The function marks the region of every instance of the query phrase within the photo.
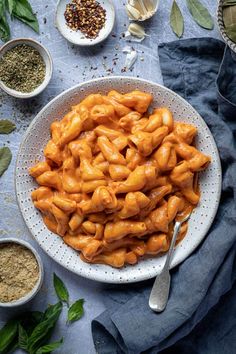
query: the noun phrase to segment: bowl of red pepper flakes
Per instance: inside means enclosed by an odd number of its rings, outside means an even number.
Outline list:
[[[57,6],[55,24],[60,33],[70,42],[76,45],[85,46],[91,46],[100,43],[106,39],[112,31],[115,21],[115,11],[113,3],[111,0],[59,0]]]

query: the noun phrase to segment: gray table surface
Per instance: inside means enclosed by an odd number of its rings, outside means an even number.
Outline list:
[[[40,35],[36,34],[16,20],[12,24],[12,38],[23,37],[32,37],[44,44],[51,53],[54,65],[53,77],[48,87],[40,96],[28,101],[11,98],[6,94],[0,91],[0,118],[11,119],[16,123],[17,129],[10,135],[0,135],[0,146],[9,146],[13,154],[13,159],[9,168],[0,179],[0,238],[9,236],[27,240],[40,252],[45,268],[45,279],[41,290],[34,300],[25,307],[29,309],[44,309],[50,303],[55,303],[56,299],[52,284],[52,273],[56,272],[66,283],[71,295],[71,301],[82,297],[86,300],[85,305],[85,315],[80,321],[73,324],[68,327],[65,323],[66,310],[63,312],[55,331],[54,339],[64,336],[64,345],[54,353],[79,354],[95,354],[91,332],[91,320],[101,313],[104,309],[103,298],[101,291],[105,285],[79,277],[69,272],[56,263],[43,252],[33,238],[25,225],[18,208],[15,196],[14,183],[14,174],[15,162],[19,146],[26,129],[32,120],[45,104],[64,90],[78,83],[94,78],[110,75],[123,75],[136,76],[162,83],[157,50],[158,43],[170,41],[177,39],[169,27],[169,13],[172,0],[166,0],[160,1],[160,6],[157,14],[144,24],[147,32],[150,36],[141,43],[132,43],[133,47],[140,51],[139,57],[132,70],[126,73],[120,72],[124,66],[125,56],[120,50],[127,44],[120,36],[126,29],[129,22],[124,9],[124,1],[114,0],[116,11],[116,23],[112,34],[105,43],[93,48],[82,48],[73,46],[62,37],[54,26],[54,17],[57,0],[40,1],[35,2],[31,1],[39,19],[40,27]],[[213,31],[208,31],[198,27],[192,19],[187,9],[185,0],[177,0],[183,12],[185,19],[185,31],[184,38],[209,36],[220,38],[216,24]],[[0,328],[7,319],[23,309],[11,310],[0,309]],[[202,0],[208,7],[211,13],[215,18],[217,0]],[[118,59],[115,66],[113,59],[117,53]],[[21,353],[20,349],[15,353]]]

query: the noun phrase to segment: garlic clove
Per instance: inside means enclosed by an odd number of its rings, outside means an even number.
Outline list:
[[[137,0],[138,3],[140,8],[143,9],[141,11],[143,15],[148,15],[146,14],[150,11],[146,8],[145,3],[143,0]]]
[[[138,20],[141,16],[140,10],[139,12],[135,7],[134,7],[129,4],[127,4],[126,7],[126,11],[129,17],[130,18],[134,20]]]
[[[127,70],[131,69],[135,62],[136,62],[138,55],[137,51],[131,47],[129,46],[125,46],[122,51],[122,52],[126,54],[125,67]]]
[[[154,1],[152,0],[145,0],[144,4],[146,8],[147,12],[153,12],[155,8],[154,3]],[[142,1],[144,0],[140,0]]]
[[[128,30],[124,33],[124,38],[126,41],[133,42],[141,43],[145,38],[146,37],[139,38],[132,35],[131,34]]]
[[[141,38],[145,37],[146,34],[144,28],[142,26],[135,23],[131,23],[128,28],[128,31],[134,36],[139,37],[137,38]]]
[[[130,0],[129,3],[129,4],[135,8],[140,12],[141,16],[146,15],[147,11],[146,8],[143,3],[142,0]]]

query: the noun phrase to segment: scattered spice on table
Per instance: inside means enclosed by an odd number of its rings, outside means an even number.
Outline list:
[[[80,30],[84,34],[86,38],[90,38],[92,39],[96,38],[99,34],[100,30],[104,27],[106,19],[106,10],[95,0],[72,0],[72,2],[66,5],[66,10],[64,14],[66,23],[72,30],[76,31]]]
[[[46,67],[43,59],[40,54],[36,49],[29,45],[24,44],[20,44],[7,51],[3,56],[0,61],[0,79],[4,84],[10,88],[23,93],[31,92],[39,86],[44,80],[46,72]]]
[[[0,302],[11,302],[17,300],[21,298],[27,294],[33,289],[37,282],[39,277],[39,268],[38,263],[34,255],[30,250],[23,246],[12,243],[8,243],[0,245]]]

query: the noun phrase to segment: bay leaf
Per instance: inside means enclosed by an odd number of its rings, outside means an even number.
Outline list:
[[[7,147],[3,147],[1,148],[0,149],[0,177],[6,171],[10,163],[12,158],[12,154],[10,149]]]
[[[174,0],[172,5],[170,17],[170,24],[173,31],[179,38],[183,35],[184,27],[184,21],[183,16],[179,7],[175,0]]]
[[[228,25],[225,29],[227,35],[235,44],[236,42],[236,24],[233,25],[229,26]]]
[[[227,27],[236,24],[236,6],[230,6],[223,9],[223,18],[224,26]]]
[[[224,0],[222,6],[223,7],[231,6],[236,5],[236,0]]]
[[[198,25],[206,29],[211,30],[214,28],[214,23],[212,18],[207,8],[198,0],[187,0],[187,5],[190,12],[193,18]]]
[[[12,132],[16,127],[15,124],[10,121],[6,119],[2,119],[1,121],[0,119],[0,134],[8,134]]]

